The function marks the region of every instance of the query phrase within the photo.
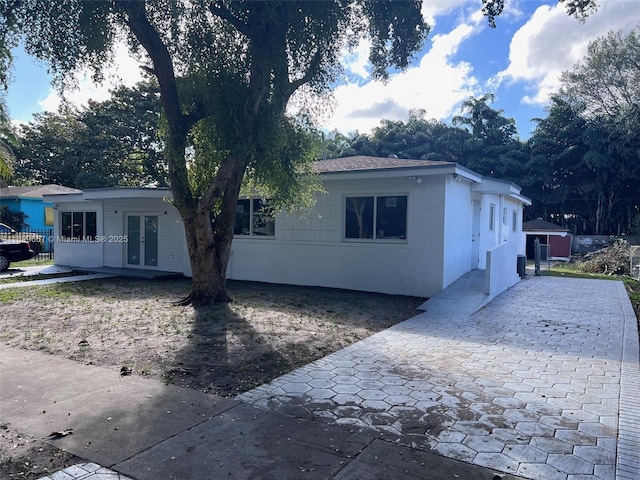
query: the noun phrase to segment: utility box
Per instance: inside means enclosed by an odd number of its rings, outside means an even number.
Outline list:
[[[526,255],[518,255],[517,260],[517,272],[521,279],[526,277],[526,263],[527,259]]]

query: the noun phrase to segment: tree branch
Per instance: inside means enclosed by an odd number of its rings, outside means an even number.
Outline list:
[[[237,31],[246,36],[248,36],[248,30],[247,25],[237,18],[225,7],[217,2],[209,3],[209,11],[215,16],[227,22],[233,26]]]
[[[307,70],[304,75],[300,78],[289,83],[290,94],[292,94],[299,88],[303,85],[311,81],[313,77],[317,72],[320,66],[322,57],[322,53],[320,49],[318,49],[315,54],[311,61]]]

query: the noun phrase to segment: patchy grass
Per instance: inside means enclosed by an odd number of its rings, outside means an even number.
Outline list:
[[[14,288],[0,289],[0,301],[3,313],[0,323],[0,340],[10,345],[47,352],[83,362],[119,369],[126,364],[136,374],[223,396],[233,396],[349,345],[412,316],[423,299],[330,289],[273,285],[248,282],[229,282],[229,293],[236,300],[230,304],[195,308],[171,306],[171,301],[181,298],[190,291],[189,279],[149,280],[112,278],[79,282],[54,284],[30,289]]]

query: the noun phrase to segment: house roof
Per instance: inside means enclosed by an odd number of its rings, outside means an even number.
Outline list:
[[[451,167],[457,165],[451,162],[390,158],[366,156],[352,156],[350,157],[339,158],[317,161],[314,165],[315,170],[319,173],[340,173],[360,171],[374,171],[390,169],[413,168],[443,167],[446,166]]]
[[[550,222],[538,218],[530,221],[524,222],[522,227],[523,231],[535,231],[544,232],[548,231],[567,232],[570,230],[562,227]]]
[[[19,186],[11,186],[0,189],[0,196],[4,198],[8,197],[15,198],[41,198],[45,195],[56,194],[81,193],[81,190],[76,189],[55,184],[49,184],[47,185]]]

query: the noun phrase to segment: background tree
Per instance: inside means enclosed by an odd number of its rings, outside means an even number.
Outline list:
[[[453,116],[452,121],[453,125],[467,128],[471,135],[464,144],[464,165],[484,175],[492,176],[518,182],[523,166],[528,161],[528,153],[526,145],[519,140],[514,119],[504,117],[504,111],[491,108],[490,104],[495,100],[495,95],[488,93],[479,98],[471,97],[461,104],[461,115]]]
[[[122,186],[167,185],[166,170],[162,153],[163,144],[159,136],[161,109],[156,86],[145,82],[133,88],[120,87],[111,92],[111,98],[102,102],[89,101],[88,107],[78,108],[64,106],[54,113],[48,112],[36,115],[33,121],[21,128],[21,146],[16,149],[15,182],[23,184],[43,184],[54,183],[76,188],[93,188]]]
[[[1,96],[0,99],[0,188],[7,186],[7,182],[13,177],[13,165],[15,161],[15,155],[10,145],[17,145],[17,140],[13,132],[9,118],[6,112],[6,106]]]
[[[560,95],[574,106],[583,122],[582,143],[586,148],[581,162],[585,170],[584,187],[591,184],[589,204],[594,215],[587,228],[588,233],[607,233],[618,234],[630,231],[640,202],[640,193],[637,187],[640,176],[640,163],[638,157],[640,150],[640,129],[638,100],[640,93],[640,25],[626,35],[621,32],[611,32],[589,44],[587,54],[584,59],[576,63],[572,70],[563,73],[561,77],[562,86]]]

